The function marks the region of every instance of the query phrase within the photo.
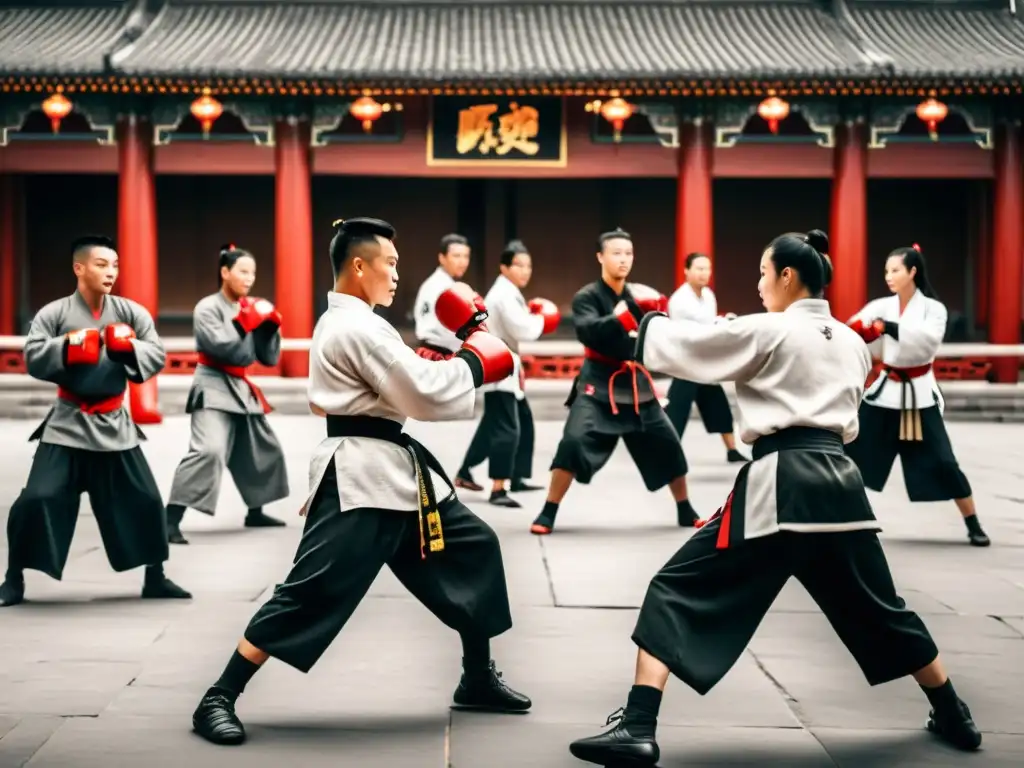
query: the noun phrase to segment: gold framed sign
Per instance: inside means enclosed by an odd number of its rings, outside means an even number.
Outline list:
[[[563,98],[550,96],[472,97],[433,97],[427,135],[427,166],[502,167],[565,167],[567,163],[567,139]]]

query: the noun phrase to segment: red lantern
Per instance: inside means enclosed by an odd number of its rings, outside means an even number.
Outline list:
[[[601,105],[600,110],[602,117],[612,124],[614,132],[614,139],[617,143],[621,138],[621,131],[625,122],[634,114],[635,108],[632,104],[619,97],[615,97]]]
[[[208,136],[213,124],[223,113],[223,108],[220,102],[211,96],[208,90],[204,90],[203,95],[191,103],[191,113],[201,125],[204,137]]]
[[[758,107],[758,115],[768,123],[769,129],[772,134],[777,134],[779,123],[788,117],[790,111],[790,107],[789,103],[780,98],[772,96],[766,99],[761,102]]]
[[[58,92],[53,94],[43,102],[42,109],[46,116],[50,119],[53,133],[58,133],[61,121],[69,115],[73,108],[71,103],[63,94]]]
[[[369,96],[363,96],[350,104],[349,110],[353,117],[361,121],[364,131],[368,133],[372,130],[372,125],[381,115],[383,111],[382,105]]]
[[[938,139],[937,130],[938,123],[942,122],[947,116],[949,111],[947,106],[943,103],[933,98],[929,98],[919,104],[916,110],[916,116],[927,125],[928,130],[930,137],[933,141]]]

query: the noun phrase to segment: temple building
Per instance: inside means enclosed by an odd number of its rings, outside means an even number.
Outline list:
[[[596,277],[595,237],[616,225],[633,233],[636,249],[635,279],[669,292],[680,282],[685,255],[697,250],[712,256],[720,308],[738,313],[759,311],[755,267],[766,243],[780,232],[821,228],[830,233],[836,278],[829,298],[841,319],[884,291],[883,262],[892,248],[920,243],[957,339],[1014,343],[1020,339],[1024,247],[1021,142],[1024,24],[1009,1],[816,0],[490,0],[431,2],[424,0],[66,0],[0,1],[0,335],[23,333],[37,308],[71,289],[68,242],[83,231],[114,234],[122,254],[119,290],[150,308],[163,335],[188,336],[194,302],[215,289],[218,246],[231,241],[254,252],[259,262],[256,293],[277,302],[288,338],[308,338],[332,280],[326,251],[334,218],[364,215],[383,217],[398,227],[403,283],[389,317],[404,324],[418,283],[434,268],[439,237],[454,230],[470,238],[474,257],[467,279],[483,291],[494,277],[502,245],[513,236],[526,241],[536,263],[530,293],[549,297],[567,311],[574,291]],[[285,376],[305,373],[304,353],[292,353],[281,365]],[[1017,379],[1014,360],[998,369],[1000,379]]]

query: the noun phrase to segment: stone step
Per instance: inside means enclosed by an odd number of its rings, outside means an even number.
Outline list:
[[[977,421],[1024,421],[1024,384],[995,384],[973,381],[944,382],[942,389],[946,403],[946,417],[952,420]],[[39,419],[44,417],[52,404],[56,389],[53,385],[33,379],[26,375],[0,374],[0,418]],[[570,380],[532,379],[527,381],[527,391],[536,420],[564,420],[566,412],[564,404],[570,388]],[[277,411],[287,415],[302,415],[309,413],[306,395],[306,380],[277,377],[253,377],[254,382],[259,385]],[[191,376],[163,375],[158,378],[161,411],[167,416],[184,413],[187,394],[191,384]],[[731,403],[736,405],[733,385],[726,384],[725,389]],[[655,379],[660,391],[667,391],[668,379]],[[482,396],[478,401],[478,414],[482,406]]]

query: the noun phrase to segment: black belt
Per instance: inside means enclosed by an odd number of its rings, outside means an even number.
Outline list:
[[[911,377],[907,371],[902,369],[883,366],[880,374],[882,381],[874,392],[865,394],[863,400],[868,403],[873,403],[879,398],[891,375],[895,375],[901,386],[900,428],[899,441],[923,441],[923,431],[916,393],[913,383],[915,377]]]
[[[425,559],[428,551],[434,553],[444,551],[444,541],[441,520],[435,491],[429,469],[434,471],[454,487],[437,458],[417,441],[403,431],[400,423],[385,418],[368,416],[348,416],[326,415],[328,438],[355,437],[376,439],[392,443],[408,450],[413,459],[419,492],[418,514],[420,530],[421,557]]]
[[[842,436],[836,432],[814,427],[797,426],[784,429],[774,433],[762,436],[755,441],[752,448],[752,457],[755,461],[770,454],[785,450],[801,450],[843,455],[844,451]]]

